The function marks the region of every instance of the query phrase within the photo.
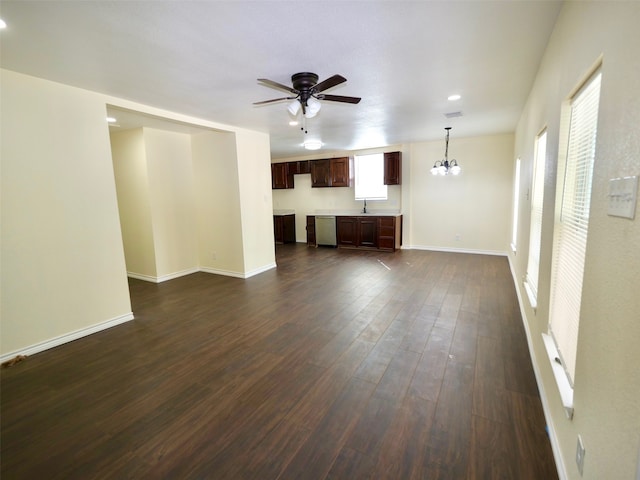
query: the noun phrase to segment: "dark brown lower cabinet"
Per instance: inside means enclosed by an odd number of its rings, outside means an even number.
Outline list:
[[[401,238],[402,216],[372,216],[340,216],[336,217],[337,230],[337,241],[338,247],[347,248],[378,249],[376,250],[394,251],[401,247]]]
[[[307,246],[317,247],[316,235],[315,224],[315,216],[307,216],[306,228],[307,234]]]
[[[402,216],[395,217],[393,216],[379,216],[378,231],[378,247],[383,250],[390,250],[394,251],[401,247],[402,233]]]
[[[290,214],[288,215],[274,215],[274,229],[275,243],[296,243],[295,220],[295,214]]]
[[[401,248],[402,240],[402,215],[390,215],[384,216],[369,215],[365,216],[336,216],[336,238],[338,248],[354,248],[374,250],[393,251]],[[308,246],[316,246],[315,227],[315,216],[307,216],[307,240]]]
[[[363,217],[357,216],[340,216],[336,218],[337,234],[337,243],[338,247],[362,248],[377,248],[378,242],[378,217],[372,216]]]
[[[358,236],[357,217],[345,216],[338,216],[336,219],[336,234],[338,247],[358,247]]]
[[[358,229],[358,247],[377,248],[378,246],[378,229],[379,217],[358,217],[357,227]]]

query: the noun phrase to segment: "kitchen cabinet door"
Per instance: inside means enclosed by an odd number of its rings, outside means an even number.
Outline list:
[[[271,164],[272,184],[272,189],[281,189],[294,188],[294,184],[293,175],[289,175],[287,169],[287,163],[275,163]]]
[[[348,157],[344,157],[340,158],[334,158],[330,160],[331,186],[334,187],[349,187],[351,182],[350,169],[350,161]]]
[[[291,215],[274,215],[274,229],[275,243],[295,243],[296,239],[295,234],[295,214]]]
[[[338,246],[357,247],[358,243],[358,234],[357,223],[358,225],[357,217],[340,216],[336,218],[336,233]]]
[[[309,161],[305,160],[306,161],[298,161],[286,162],[287,167],[287,171],[289,175],[306,174],[310,173]]]
[[[401,152],[389,152],[384,154],[384,185],[401,185]]]
[[[362,247],[377,248],[378,244],[378,217],[358,217],[358,229],[357,246]]]
[[[310,161],[311,186],[316,188],[321,187],[331,187],[331,180],[330,159],[323,159],[321,160],[314,160]]]
[[[396,247],[396,217],[386,216],[381,216],[379,219],[379,226],[378,247],[381,249],[394,251]]]

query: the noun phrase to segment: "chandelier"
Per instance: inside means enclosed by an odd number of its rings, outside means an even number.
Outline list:
[[[430,171],[432,175],[446,175],[450,174],[455,175],[459,175],[461,172],[461,167],[458,165],[457,160],[453,159],[450,162],[448,159],[448,152],[449,134],[452,127],[445,127],[446,132],[446,145],[444,159],[436,161]]]

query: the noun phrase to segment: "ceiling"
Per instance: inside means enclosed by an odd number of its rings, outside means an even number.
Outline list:
[[[269,133],[272,157],[288,157],[306,153],[302,146],[303,139],[321,139],[325,151],[361,149],[444,138],[445,126],[452,126],[452,138],[514,131],[562,4],[561,0],[443,1],[221,1],[1,1],[0,16],[9,26],[0,33],[0,66],[8,69],[211,121]],[[358,105],[324,101],[319,115],[306,121],[307,134],[288,123],[287,101],[256,107],[253,102],[287,96],[285,92],[261,85],[256,79],[263,77],[289,86],[291,74],[305,71],[317,73],[321,80],[339,73],[348,80],[324,93],[363,97]],[[118,120],[121,129],[142,124],[150,119],[129,114]],[[447,96],[458,93],[462,99],[449,102]],[[460,117],[448,119],[445,113],[462,112]]]

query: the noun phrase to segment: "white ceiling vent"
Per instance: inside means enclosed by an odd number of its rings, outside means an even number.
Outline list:
[[[463,116],[462,112],[460,111],[455,112],[445,113],[444,116],[449,119],[451,118],[455,118]]]

